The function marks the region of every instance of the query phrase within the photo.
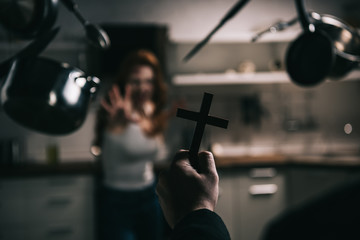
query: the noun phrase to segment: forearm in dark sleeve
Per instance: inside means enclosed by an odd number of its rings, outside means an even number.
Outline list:
[[[184,239],[189,240],[230,240],[230,236],[226,227],[224,223],[220,217],[215,213],[209,210],[205,209],[201,209],[192,212],[183,218],[179,223],[175,225],[172,235],[171,240],[180,240]]]

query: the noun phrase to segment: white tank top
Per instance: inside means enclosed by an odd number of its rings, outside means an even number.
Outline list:
[[[160,156],[160,152],[164,151],[164,146],[155,138],[150,138],[145,135],[138,124],[130,123],[121,134],[115,134],[105,131],[102,153],[102,159],[104,170],[104,184],[111,188],[128,190],[133,189],[141,189],[151,185],[154,181],[153,162],[157,160]]]

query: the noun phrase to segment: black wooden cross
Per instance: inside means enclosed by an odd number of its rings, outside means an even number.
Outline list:
[[[195,112],[182,109],[178,108],[176,116],[197,122],[192,141],[189,151],[189,157],[190,161],[194,168],[198,170],[198,154],[202,138],[206,124],[224,128],[226,129],[228,125],[228,120],[223,119],[215,117],[209,116],[209,112],[212,100],[213,95],[205,92],[202,101],[200,112]]]

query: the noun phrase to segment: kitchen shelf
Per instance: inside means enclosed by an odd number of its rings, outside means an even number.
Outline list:
[[[275,71],[273,72],[266,72],[244,73],[210,73],[188,74],[180,74],[173,76],[172,83],[177,86],[203,85],[226,85],[249,84],[262,84],[285,83],[290,83],[291,81],[286,71]],[[349,74],[343,79],[341,81],[360,81],[360,70],[355,70],[357,71],[353,71]],[[329,82],[332,80],[326,80]]]
[[[242,31],[237,32],[230,32],[232,33],[214,35],[211,39],[208,44],[217,43],[252,43],[251,40],[259,31],[248,31],[246,32]],[[301,32],[301,29],[298,27],[293,30],[273,32],[270,32],[260,37],[255,43],[261,43],[282,42],[289,42],[294,41]],[[193,35],[189,36],[185,34],[180,35],[170,36],[170,41],[178,43],[196,43],[201,41],[206,36],[200,35]]]

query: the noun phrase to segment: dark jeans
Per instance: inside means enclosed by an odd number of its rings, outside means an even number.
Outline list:
[[[121,191],[103,187],[100,193],[100,202],[99,223],[100,227],[99,232],[101,240],[146,240],[161,240],[163,236],[164,219],[161,210],[155,191],[155,186],[150,187],[139,191]]]

